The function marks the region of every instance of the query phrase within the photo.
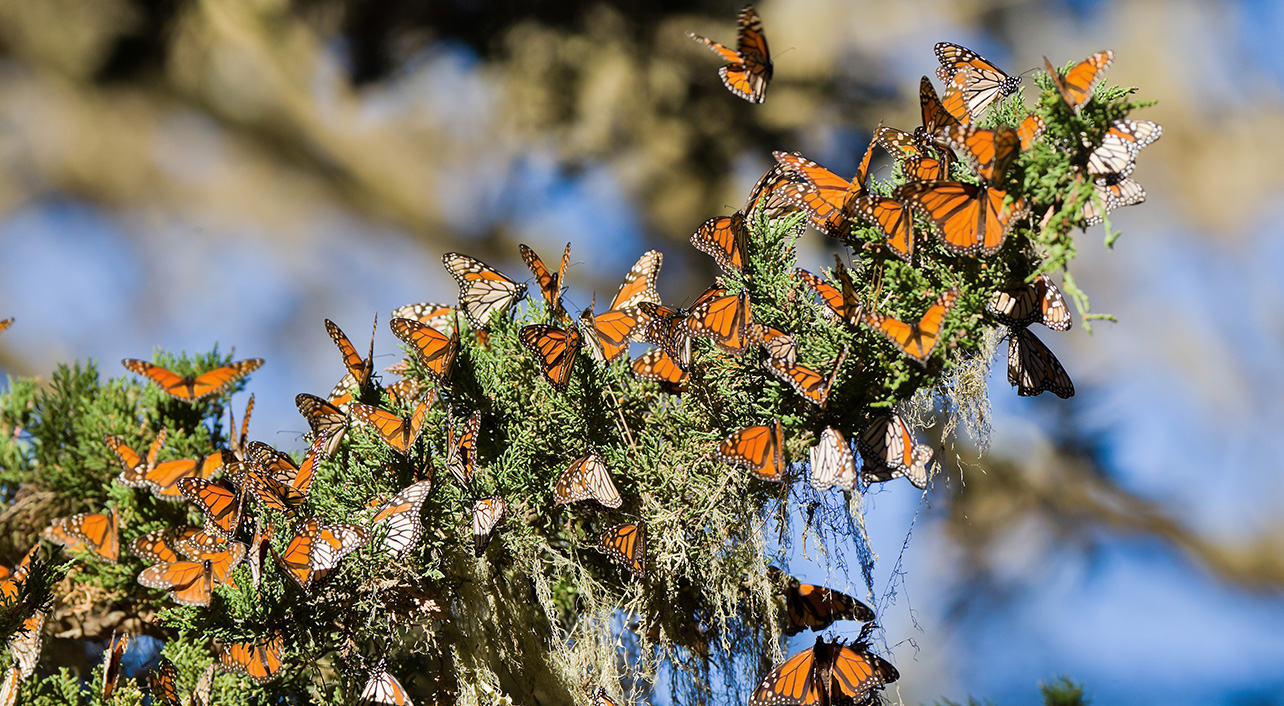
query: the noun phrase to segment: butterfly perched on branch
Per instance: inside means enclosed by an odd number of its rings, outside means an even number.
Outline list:
[[[791,656],[767,675],[750,698],[749,706],[781,706],[785,704],[799,704],[862,703],[884,685],[896,681],[899,677],[897,670],[889,663],[868,651],[863,643],[848,645],[837,642],[828,642],[818,636],[814,645]]]

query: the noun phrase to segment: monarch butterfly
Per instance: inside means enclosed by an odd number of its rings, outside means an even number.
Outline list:
[[[1087,163],[1088,174],[1092,176],[1101,176],[1117,174],[1121,177],[1128,177],[1135,168],[1135,159],[1141,149],[1162,137],[1162,126],[1151,121],[1139,120],[1122,120],[1113,122],[1102,139],[1101,144],[1089,153]]]
[[[740,355],[748,345],[748,328],[752,321],[750,302],[747,292],[742,291],[739,295],[723,296],[706,300],[693,306],[684,317],[684,323],[688,336],[711,339],[718,348],[734,355]]]
[[[182,561],[159,564],[145,568],[137,577],[138,582],[145,586],[169,591],[170,599],[182,605],[197,606],[208,606],[212,595],[213,579],[211,560],[197,561]]]
[[[796,343],[793,336],[773,327],[758,323],[754,323],[751,327],[751,333],[753,340],[761,346],[769,358],[778,359],[789,365],[793,365],[796,361]]]
[[[277,631],[269,635],[257,637],[249,640],[230,643],[217,649],[220,666],[225,670],[241,673],[260,683],[271,682],[279,676],[283,663],[283,640],[281,632]]]
[[[258,481],[258,487],[271,493],[271,499],[265,498],[261,493],[255,492],[266,505],[282,511],[288,509],[279,505],[298,505],[308,496],[319,465],[325,458],[324,449],[328,443],[327,437],[323,433],[314,439],[301,464],[297,464],[287,455],[262,442],[252,442],[248,445],[251,477]]]
[[[1066,331],[1072,327],[1072,318],[1061,292],[1048,275],[1041,273],[1034,281],[1021,287],[1009,290],[995,291],[985,308],[999,322],[1012,327],[1024,327],[1036,322],[1056,331]]]
[[[861,220],[878,228],[886,238],[886,244],[895,256],[906,262],[912,263],[914,250],[914,234],[912,212],[903,203],[892,198],[869,195],[863,195],[855,201],[855,215]]]
[[[385,661],[381,659],[370,672],[368,680],[358,698],[357,706],[407,706],[411,703],[409,697],[399,681],[387,671]]]
[[[166,658],[162,657],[157,665],[149,671],[149,684],[152,702],[161,706],[182,706],[177,686],[178,671],[173,662]]]
[[[658,304],[661,300],[656,288],[656,283],[663,258],[662,253],[657,250],[649,250],[638,259],[627,274],[610,305],[609,310],[621,309],[639,304],[644,301],[650,301]]]
[[[14,320],[13,316],[0,320],[0,331],[4,331],[11,326]]]
[[[368,531],[354,525],[346,524],[324,525],[316,518],[311,518],[303,523],[282,553],[276,556],[277,562],[306,594],[314,584],[323,580],[336,569],[340,561],[350,553],[362,547],[369,539]]]
[[[154,467],[160,450],[163,446],[167,437],[167,429],[162,428],[153,441],[144,459],[120,438],[113,435],[105,435],[105,442],[115,455],[122,466],[123,471],[117,479],[120,483],[129,487],[145,487],[146,483],[144,479],[146,471]]]
[[[233,410],[229,402],[228,410],[229,420],[229,447],[239,458],[244,458],[244,452],[248,437],[248,427],[256,398],[251,394],[248,400],[243,418],[239,436],[236,435],[236,425]]]
[[[476,448],[480,430],[481,414],[480,410],[474,410],[466,421],[461,432],[456,434],[454,422],[448,419],[447,434],[447,468],[465,487],[469,486],[476,469]]]
[[[797,363],[790,364],[780,359],[768,358],[764,361],[764,367],[777,378],[790,385],[801,395],[810,402],[822,408],[826,405],[828,395],[847,355],[848,350],[845,345],[837,357],[827,377],[819,371]]]
[[[738,211],[730,216],[719,216],[705,221],[691,237],[691,243],[697,249],[713,257],[722,271],[743,273],[746,259],[745,252],[748,233],[744,214]]]
[[[646,578],[646,549],[645,542],[646,526],[644,522],[618,524],[603,531],[599,538],[599,548],[612,559],[641,579]]]
[[[459,302],[468,320],[475,329],[487,329],[494,315],[507,309],[523,297],[526,290],[525,285],[515,282],[496,270],[469,256],[451,252],[443,255],[443,263],[460,286]]]
[[[1043,133],[1046,129],[1046,122],[1042,117],[1036,114],[1029,114],[1021,123],[1017,128],[1017,132],[1020,143],[1020,147],[1022,151],[1029,149],[1033,144]]]
[[[177,482],[184,477],[209,478],[224,464],[218,454],[195,459],[185,459],[156,463],[156,457],[166,438],[166,430],[162,429],[150,447],[145,461],[119,438],[109,435],[104,438],[108,446],[114,452],[124,470],[116,480],[129,487],[148,487],[157,498],[173,502],[181,501],[183,497],[177,488]]]
[[[409,417],[402,417],[382,409],[361,403],[355,403],[350,407],[353,416],[371,426],[385,444],[404,457],[408,457],[421,433],[426,416],[436,398],[435,391],[431,390],[422,397]]]
[[[783,449],[784,445],[782,428],[778,420],[773,419],[769,424],[752,426],[736,431],[721,441],[714,457],[719,461],[747,468],[752,475],[766,481],[779,482],[783,480],[786,468],[783,462]]]
[[[603,687],[598,687],[592,696],[593,702],[593,706],[620,706],[617,702],[610,698],[606,691]]]
[[[427,325],[445,335],[449,335],[452,330],[452,325],[458,312],[457,308],[453,306],[431,302],[423,302],[402,306],[392,311],[391,315],[392,319],[402,318],[414,320]]]
[[[457,325],[449,336],[414,319],[391,319],[390,327],[396,336],[405,343],[415,352],[423,366],[434,380],[439,384],[445,384],[450,377],[459,341]]]
[[[678,394],[685,391],[688,375],[663,349],[658,348],[647,351],[632,362],[633,374],[640,379],[653,381],[661,383],[661,387],[672,394]]]
[[[336,384],[327,397],[327,401],[335,407],[341,410],[347,410],[354,398],[352,390],[357,388],[356,380],[350,373],[346,373]]]
[[[264,525],[262,517],[256,517],[255,530],[247,550],[247,560],[250,570],[253,584],[256,589],[260,586],[263,570],[268,554],[271,549],[271,539],[274,533],[271,524]]]
[[[178,487],[185,497],[203,511],[206,517],[206,529],[229,541],[234,540],[236,532],[239,526],[243,501],[243,494],[233,488],[224,480],[214,481],[198,478],[186,478],[178,481]]]
[[[822,312],[831,317],[835,316],[840,320],[851,323],[858,321],[864,306],[856,297],[852,284],[846,277],[845,268],[835,270],[835,275],[842,277],[839,287],[835,287],[825,279],[801,268],[796,268],[794,273],[824,301],[828,308]]]
[[[649,318],[644,335],[646,341],[661,347],[683,372],[687,370],[690,360],[691,338],[685,325],[686,311],[649,302],[643,302],[638,306]]]
[[[133,554],[148,563],[158,563],[179,561],[180,555],[177,547],[179,542],[199,533],[201,529],[194,527],[185,527],[181,528],[165,528],[149,532],[136,538],[130,545],[130,549]]]
[[[134,359],[122,359],[123,366],[132,372],[147,377],[160,386],[163,391],[175,398],[191,404],[209,395],[220,392],[229,385],[259,368],[265,362],[260,357],[235,362],[198,375],[182,376],[167,369],[142,360]]]
[[[1019,396],[1035,396],[1045,391],[1049,391],[1061,398],[1066,399],[1074,395],[1074,384],[1058,359],[1035,335],[1025,328],[1013,329],[1009,337],[1008,376],[1009,383],[1016,388]]]
[[[210,565],[212,581],[216,586],[228,583],[235,568],[239,566],[246,556],[247,546],[240,542],[220,542],[218,547],[199,547],[189,540],[179,543],[179,551],[190,559],[197,562],[208,561]],[[219,539],[210,535],[210,539]]]
[[[556,504],[563,504],[592,498],[608,508],[618,508],[622,503],[622,499],[617,490],[604,460],[596,449],[590,445],[588,454],[574,461],[560,476],[554,488],[553,495]]]
[[[875,617],[874,611],[862,602],[848,595],[826,587],[801,583],[796,577],[786,574],[775,566],[768,566],[768,574],[773,582],[779,583],[784,579],[788,626],[785,631],[787,635],[793,635],[808,629],[815,631],[824,629],[838,620],[872,621]]]
[[[734,94],[751,103],[760,104],[765,100],[765,89],[773,74],[773,66],[760,19],[753,6],[745,6],[739,14],[737,44],[735,52],[719,43],[689,32],[688,36],[706,45],[730,63],[719,69],[719,74],[725,86]]]
[[[939,341],[944,321],[958,299],[960,292],[956,289],[950,289],[945,292],[927,311],[917,323],[905,323],[891,317],[869,311],[863,315],[862,322],[877,330],[885,336],[904,353],[925,367],[928,359]]]
[[[1067,105],[1077,114],[1092,97],[1095,84],[1100,80],[1105,69],[1109,67],[1113,59],[1113,51],[1105,50],[1094,54],[1074,66],[1067,72],[1063,74],[1050,63],[1045,55],[1044,59],[1045,67],[1054,85]]]
[[[811,188],[797,192],[797,204],[808,211],[810,224],[818,230],[832,237],[842,237],[848,234],[848,220],[854,215],[856,199],[865,192],[864,185],[873,148],[875,143],[871,141],[856,174],[850,182],[818,164],[799,155],[776,151],[773,154],[778,162],[788,167],[805,179]]]
[[[1093,226],[1103,222],[1105,214],[1119,208],[1144,202],[1147,196],[1145,191],[1139,183],[1130,177],[1122,177],[1118,175],[1111,175],[1094,180],[1094,199],[1085,202],[1082,212],[1085,226]]]
[[[24,583],[30,569],[30,563],[37,553],[39,546],[37,543],[26,553],[21,561],[11,570],[6,567],[0,566],[0,595],[5,600],[12,602],[17,600],[21,591],[20,584]]]
[[[348,422],[347,414],[336,406],[314,395],[301,392],[295,399],[297,409],[307,422],[315,438],[324,435],[327,439],[324,450],[326,456],[334,455],[346,433]]]
[[[551,315],[555,317],[566,316],[560,302],[565,273],[569,261],[570,243],[567,243],[562,258],[560,267],[556,277],[551,273],[533,249],[523,244],[519,245],[522,258],[535,276],[541,291],[548,304]]]
[[[857,478],[853,453],[845,438],[831,427],[827,427],[822,433],[818,443],[809,450],[809,456],[811,468],[811,486],[821,492],[833,487],[839,487],[849,492],[856,488]]]
[[[919,94],[922,125],[915,129],[914,137],[922,151],[929,152],[928,147],[936,144],[941,130],[947,127],[958,125],[962,119],[959,115],[949,110],[939,97],[928,76],[922,76],[920,80],[920,87]],[[946,100],[950,101],[951,97],[947,92]]]
[[[499,496],[492,496],[479,499],[474,504],[472,516],[472,523],[475,557],[481,557],[491,540],[494,531],[504,516],[507,505],[505,500]]]
[[[388,526],[383,540],[382,546],[398,558],[405,556],[416,544],[422,530],[420,512],[431,488],[431,479],[415,483],[405,488],[392,498],[379,507],[371,521],[371,527],[384,523]]]
[[[935,45],[934,50],[940,64],[936,73],[938,78],[960,96],[962,109],[952,114],[960,120],[979,118],[997,98],[1013,95],[1020,87],[1020,77],[1009,76],[995,65],[971,50],[956,44],[942,42]]]
[[[934,231],[938,233],[947,249],[958,255],[993,254],[999,250],[1013,224],[1027,213],[1024,199],[1019,198],[1013,204],[1005,204],[1007,192],[992,187],[952,181],[923,181],[907,183],[896,188],[893,197],[906,202],[928,221]]]
[[[634,305],[608,311],[594,317],[592,307],[584,311],[579,323],[584,332],[584,338],[589,344],[594,357],[608,364],[628,352],[629,343],[633,340],[638,331],[644,329],[650,318],[641,311],[641,306]]]
[[[912,180],[939,180],[948,178],[949,158],[935,144],[920,140],[911,134],[891,127],[879,127],[875,133],[875,142],[897,160],[905,177]]]
[[[114,511],[109,510],[106,514],[82,513],[72,516],[55,519],[42,533],[42,537],[73,550],[81,549],[90,551],[113,564],[117,562],[119,554],[118,536],[119,532],[118,519]]]
[[[742,211],[745,223],[753,223],[760,207],[767,218],[775,218],[797,210],[798,191],[807,187],[806,180],[785,165],[774,163],[755,184]]]
[[[570,327],[565,330],[552,325],[534,324],[521,327],[519,337],[523,344],[536,356],[543,376],[559,393],[566,391],[577,352],[581,345],[583,337],[576,328]]]
[[[928,464],[932,460],[933,452],[930,446],[915,443],[913,435],[902,418],[895,414],[885,414],[874,417],[861,435],[858,445],[864,461],[862,480],[867,484],[871,482],[885,482],[904,475],[917,488],[926,488],[929,478]]]
[[[805,706],[835,703],[862,703],[885,684],[896,681],[899,677],[897,670],[883,659],[868,652],[863,644],[846,645],[837,642],[827,643],[819,635],[814,645],[793,655],[766,676],[750,698],[749,706],[780,706],[784,704],[801,704]]]
[[[406,407],[415,399],[424,393],[424,383],[418,379],[406,377],[385,389],[390,406],[397,407]]]
[[[325,324],[328,333],[334,343],[339,349],[343,357],[345,367],[355,382],[355,386],[364,389],[367,385],[374,370],[373,353],[375,335],[377,331],[377,313],[374,319],[370,346],[367,357],[362,358],[350,340],[336,324],[327,318]]]
[[[942,133],[947,142],[967,159],[980,179],[988,185],[1001,182],[1011,164],[1020,152],[1020,139],[1015,129],[1002,124],[991,130],[968,126],[958,125],[945,128]]]
[[[15,696],[19,682],[28,678],[33,674],[38,663],[43,643],[42,634],[49,615],[44,611],[36,610],[33,614],[25,619],[20,630],[10,636],[8,644],[9,652],[13,659],[9,673],[6,678],[6,686],[13,679],[12,689]],[[12,674],[14,670],[18,671],[16,677]]]

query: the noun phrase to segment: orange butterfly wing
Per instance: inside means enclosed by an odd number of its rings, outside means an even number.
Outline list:
[[[540,324],[523,326],[519,333],[519,337],[525,346],[536,355],[541,371],[548,382],[559,392],[566,392],[575,358],[582,341],[582,335],[574,328],[563,330],[555,326]]]
[[[624,523],[609,528],[602,532],[599,539],[599,546],[606,554],[638,577],[644,579],[646,575],[645,523]]]
[[[628,348],[638,331],[644,327],[649,319],[637,305],[609,311],[594,317],[589,311],[587,316],[581,318],[581,324],[586,330],[586,337],[596,354],[605,362],[609,364],[622,355],[627,354]]]
[[[1007,125],[1001,125],[991,130],[959,125],[946,128],[943,133],[951,147],[965,156],[979,177],[986,183],[994,183],[1002,179],[1011,164],[1020,151],[1021,140],[1016,130]]]
[[[895,681],[900,677],[894,667],[878,656],[870,654],[862,646],[858,649],[851,646],[835,645],[830,647],[832,660],[831,673],[832,677],[837,683],[841,692],[851,699],[853,703],[862,703],[877,689],[888,683]]]
[[[862,196],[855,202],[856,213],[861,219],[878,227],[885,234],[887,245],[897,257],[907,262],[912,262],[914,247],[914,237],[912,213],[905,205],[895,199],[873,196]]]
[[[806,209],[810,216],[809,222],[818,230],[833,237],[841,237],[846,234],[848,217],[851,213],[850,202],[864,191],[860,181],[848,181],[816,163],[799,155],[775,151],[774,155],[778,162],[787,166],[806,180],[811,188],[798,192],[798,205]]]
[[[425,416],[435,398],[434,393],[430,391],[420,402],[410,418],[404,418],[382,409],[355,402],[350,408],[353,416],[371,426],[388,446],[404,456],[408,456],[418,438]]]
[[[177,486],[179,480],[190,477],[209,478],[224,465],[220,455],[215,454],[198,459],[188,459],[165,462],[158,464],[144,475],[145,482],[157,498],[172,502],[182,501],[184,498]]]
[[[797,653],[768,673],[752,695],[749,702],[750,706],[780,706],[784,704],[818,704],[820,694],[819,685],[814,678],[815,654],[813,648],[807,648]]]
[[[651,349],[633,361],[632,367],[634,375],[640,379],[659,382],[675,393],[679,393],[684,390],[689,375],[680,368],[676,362],[662,349]]]
[[[636,305],[644,301],[659,303],[661,300],[656,288],[658,273],[663,261],[663,255],[657,250],[650,250],[643,254],[631,268],[617,291],[609,309],[614,310]]]
[[[847,347],[843,348],[828,375],[803,365],[795,363],[791,364],[781,359],[768,358],[763,362],[766,369],[781,380],[789,384],[807,400],[822,408],[826,405],[828,395],[846,357]]]
[[[458,334],[457,330],[449,337],[424,323],[415,320],[402,318],[390,320],[390,326],[395,335],[415,351],[420,361],[437,383],[444,384],[450,377],[458,345]]]
[[[1095,86],[1113,60],[1113,52],[1106,50],[1094,54],[1077,64],[1064,74],[1051,65],[1050,61],[1044,56],[1045,67],[1058,91],[1066,103],[1077,114],[1092,97]]]
[[[691,238],[691,243],[699,250],[713,257],[723,272],[744,272],[747,232],[744,215],[738,211],[730,216],[721,216],[706,220]]]
[[[138,582],[145,586],[169,591],[171,599],[183,605],[208,606],[212,593],[212,573],[210,561],[178,561],[148,567],[136,577]]]
[[[356,386],[364,388],[368,382],[373,371],[373,355],[374,337],[377,330],[377,313],[372,331],[370,348],[367,357],[363,358],[343,331],[331,320],[325,319],[326,329],[332,340],[341,352],[345,366],[355,381]]]
[[[755,476],[763,480],[778,482],[782,481],[786,470],[783,460],[783,430],[777,419],[770,424],[747,427],[731,434],[720,443],[715,455],[716,459],[723,462],[745,467]]]
[[[205,513],[207,524],[207,528],[227,540],[234,540],[240,522],[242,495],[222,483],[199,478],[183,478],[178,481],[178,487],[185,497]]]
[[[142,360],[132,359],[123,359],[122,364],[131,371],[149,378],[156,383],[169,395],[186,402],[193,403],[224,388],[239,379],[259,368],[265,361],[260,358],[239,361],[196,376],[181,376],[169,370]]]
[[[990,255],[998,251],[1014,223],[1026,213],[1024,202],[1020,200],[1009,206],[1004,205],[1006,191],[954,181],[924,181],[905,184],[895,190],[893,196],[906,202],[928,221],[950,251],[960,255]]]
[[[747,345],[748,326],[751,322],[751,316],[748,295],[744,292],[734,296],[724,296],[708,300],[694,306],[684,319],[689,336],[709,338],[720,348],[734,355],[742,354]]]
[[[1036,140],[1040,137],[1046,128],[1046,123],[1043,118],[1035,114],[1029,114],[1021,123],[1017,129],[1017,132],[1021,150],[1026,150],[1030,148]]]
[[[283,641],[281,633],[277,632],[270,636],[266,636],[253,640],[230,643],[220,648],[218,654],[220,665],[226,670],[241,673],[260,683],[270,682],[278,677],[283,664]]]
[[[927,361],[938,342],[944,320],[958,299],[959,291],[952,288],[939,298],[917,323],[908,324],[887,316],[875,313],[866,313],[863,318],[863,322],[881,332],[904,353],[925,366]]]

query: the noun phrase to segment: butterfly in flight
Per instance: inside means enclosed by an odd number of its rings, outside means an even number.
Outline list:
[[[822,433],[817,444],[808,451],[811,469],[811,486],[821,493],[829,488],[838,487],[849,492],[857,488],[857,477],[853,451],[841,433],[831,427],[827,427]]]
[[[599,538],[599,548],[615,561],[642,580],[646,577],[646,548],[645,543],[646,525],[640,522],[619,524],[608,528],[602,532]]]
[[[404,557],[416,544],[422,531],[421,510],[431,488],[431,478],[408,486],[378,508],[371,521],[372,527],[382,524],[386,525],[387,529],[382,541],[382,546],[398,558]]]
[[[780,706],[787,704],[823,705],[833,703],[863,703],[884,685],[896,681],[899,677],[897,670],[888,662],[868,652],[864,644],[845,645],[837,642],[830,643],[818,636],[814,645],[791,656],[767,675],[749,699],[749,706]]]
[[[522,342],[536,357],[545,380],[551,384],[559,393],[566,391],[577,353],[583,341],[583,337],[577,328],[572,326],[564,330],[556,326],[544,324],[534,324],[521,327],[519,337]]]
[[[1000,323],[1013,327],[1024,327],[1037,322],[1055,331],[1066,331],[1072,327],[1072,318],[1061,291],[1047,274],[1041,273],[1031,282],[1015,289],[995,291],[985,309]]]
[[[55,519],[42,533],[42,537],[51,541],[65,546],[70,550],[86,550],[112,563],[116,563],[119,557],[119,533],[118,516],[110,509],[106,514],[86,513]]]
[[[477,444],[480,432],[481,416],[480,410],[474,410],[465,422],[462,431],[457,432],[452,418],[447,420],[447,466],[452,475],[465,487],[470,487],[472,478],[476,472]]]
[[[307,422],[314,437],[324,435],[327,440],[324,450],[326,456],[334,455],[346,433],[348,425],[348,418],[345,412],[322,398],[306,393],[301,393],[295,397],[296,407]]]
[[[501,521],[506,511],[507,505],[506,501],[500,496],[491,496],[478,499],[474,504],[472,516],[472,526],[474,541],[474,552],[476,557],[481,557],[492,538],[494,531]]]
[[[0,331],[4,331],[10,327],[14,321],[14,317],[8,317],[0,321]]]
[[[495,315],[506,310],[525,295],[526,289],[524,284],[518,283],[480,261],[465,255],[451,252],[443,255],[443,263],[458,284],[460,289],[459,300],[467,319],[475,329],[487,329]]]
[[[622,499],[617,490],[604,460],[596,449],[590,446],[589,453],[573,462],[560,476],[554,488],[553,494],[556,505],[590,499],[594,499],[605,507],[618,508],[622,503]]]
[[[734,94],[752,103],[761,104],[765,98],[765,89],[773,74],[773,66],[759,16],[752,6],[746,6],[741,10],[738,20],[737,50],[732,50],[719,43],[689,32],[690,37],[706,45],[730,63],[719,69],[719,74],[725,86]]]
[[[778,151],[773,153],[778,163],[784,165],[806,181],[809,188],[794,191],[796,204],[808,212],[810,225],[829,236],[841,238],[847,235],[849,230],[849,219],[855,215],[857,200],[866,193],[865,184],[875,142],[871,141],[852,180],[848,181],[813,161],[796,154]]]
[[[361,403],[353,403],[350,409],[353,416],[371,427],[385,444],[404,457],[409,457],[421,433],[428,413],[436,399],[435,390],[429,390],[419,401],[411,414],[406,418],[382,409]]]
[[[1010,384],[1017,388],[1018,396],[1035,396],[1045,391],[1049,391],[1061,398],[1066,399],[1075,395],[1073,383],[1061,363],[1047,346],[1026,328],[1016,328],[1009,335],[1008,378]]]
[[[633,373],[637,378],[660,383],[662,389],[671,394],[679,394],[685,390],[689,374],[681,368],[663,349],[657,348],[648,351],[633,361],[632,366]]]
[[[959,298],[959,290],[951,289],[943,294],[924,314],[917,323],[906,323],[888,316],[872,312],[865,313],[862,318],[863,323],[877,330],[890,340],[899,350],[925,367],[942,334],[944,321]]]
[[[956,44],[941,42],[934,47],[940,65],[937,69],[937,77],[948,86],[944,103],[949,112],[961,122],[968,123],[981,117],[987,108],[997,99],[1015,94],[1020,89],[1020,77],[1009,76],[995,65],[971,50]]]
[[[428,325],[412,319],[399,318],[390,320],[390,327],[396,336],[410,347],[429,374],[438,384],[445,384],[450,378],[459,342],[457,324],[449,336]]]
[[[866,484],[873,482],[886,482],[898,477],[905,477],[918,488],[926,488],[929,478],[929,464],[934,456],[930,446],[916,443],[913,435],[905,421],[898,414],[882,414],[873,418],[858,440],[858,447],[863,457],[862,481]]]
[[[271,634],[250,639],[225,644],[217,649],[219,664],[224,670],[244,674],[259,683],[271,682],[279,676],[283,665],[283,636],[277,631]]]
[[[765,359],[763,364],[767,371],[782,381],[787,383],[808,401],[822,408],[826,405],[829,394],[848,353],[848,347],[844,346],[827,375],[810,367],[796,363],[789,363],[782,359],[770,358]]]
[[[872,621],[875,617],[874,611],[862,602],[846,594],[826,587],[801,583],[796,577],[786,574],[775,566],[769,566],[767,570],[771,581],[777,584],[784,583],[788,625],[785,631],[787,635],[793,635],[808,629],[815,631],[824,629],[838,620]]]
[[[568,264],[571,243],[567,243],[562,258],[560,267],[556,275],[552,274],[534,250],[523,244],[519,245],[522,258],[535,276],[540,289],[548,305],[552,318],[557,319],[565,317],[565,312],[561,304],[561,294],[564,283],[565,272]]]
[[[752,426],[736,431],[721,441],[715,453],[715,458],[719,461],[747,468],[752,475],[766,481],[779,482],[783,480],[786,467],[783,462],[783,449],[784,445],[782,427],[777,419],[768,424]]]
[[[1104,72],[1113,61],[1113,51],[1105,50],[1094,54],[1072,67],[1064,74],[1052,65],[1045,55],[1044,60],[1045,68],[1057,90],[1067,105],[1077,114],[1091,100],[1096,83],[1101,79]]]
[[[123,359],[122,364],[130,371],[148,378],[160,386],[162,390],[174,398],[190,403],[194,403],[207,396],[220,392],[231,384],[259,368],[265,362],[260,357],[235,362],[198,375],[183,376],[164,368],[142,360],[134,359]]]
[[[366,684],[358,697],[357,706],[409,706],[411,702],[409,697],[405,690],[398,680],[386,670],[386,661],[381,659],[371,670]]]

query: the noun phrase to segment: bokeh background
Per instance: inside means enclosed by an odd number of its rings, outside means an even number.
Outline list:
[[[714,276],[713,262],[686,244],[700,222],[738,207],[777,149],[796,150],[842,173],[851,173],[875,125],[916,126],[918,77],[934,69],[933,43],[947,39],[973,48],[1014,74],[1113,48],[1109,79],[1158,102],[1139,116],[1163,123],[1164,137],[1143,152],[1136,174],[1150,200],[1113,215],[1122,237],[1108,250],[1102,228],[1084,234],[1072,272],[1097,312],[1118,318],[1044,337],[1076,380],[1075,399],[1018,399],[1005,382],[1002,346],[991,379],[991,433],[937,443],[944,470],[926,496],[897,483],[866,498],[868,533],[879,558],[872,592],[901,681],[888,697],[911,704],[974,697],[1005,703],[1034,703],[1040,682],[1066,675],[1084,683],[1096,703],[1284,704],[1284,481],[1277,445],[1284,418],[1284,242],[1280,228],[1284,155],[1284,4],[1268,0],[1152,0],[968,1],[762,0],[759,4],[777,70],[765,104],[753,107],[724,91],[716,57],[684,36],[688,30],[732,42],[736,2],[213,0],[0,0],[0,315],[18,319],[0,338],[0,365],[6,373],[47,376],[56,363],[95,358],[107,375],[124,374],[117,361],[163,349],[228,350],[269,361],[251,380],[258,401],[251,434],[284,449],[302,448],[295,393],[326,393],[344,371],[321,320],[336,320],[361,347],[373,315],[407,303],[456,296],[439,256],[460,249],[520,278],[519,241],[552,258],[573,241],[569,302],[584,308],[594,293],[609,297],[633,260],[651,246],[666,253],[659,288],[667,301],[685,302]],[[795,574],[866,592],[858,571],[845,578],[798,538],[790,565]],[[800,244],[804,266],[828,263],[831,244],[813,232]],[[381,324],[375,346],[381,368],[399,359],[394,336]]]

